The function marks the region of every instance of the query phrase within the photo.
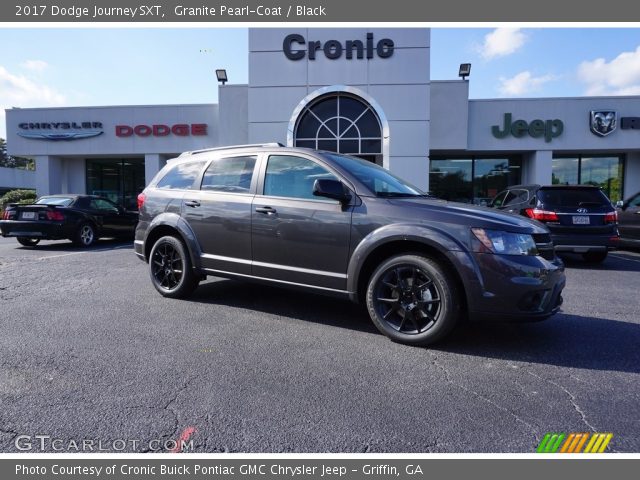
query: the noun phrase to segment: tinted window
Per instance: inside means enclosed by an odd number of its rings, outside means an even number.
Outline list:
[[[90,199],[90,208],[94,210],[107,211],[113,212],[114,211],[118,211],[117,207],[109,201],[102,199]]]
[[[253,156],[242,156],[240,157],[234,157],[217,159],[212,162],[207,169],[203,177],[201,188],[203,190],[234,192],[249,192],[255,164],[257,157]]]
[[[64,206],[68,206],[75,200],[71,197],[42,197],[34,203],[39,204],[55,205]]]
[[[327,154],[327,156],[357,178],[378,196],[384,197],[403,196],[416,196],[425,194],[417,188],[392,174],[387,170],[373,163],[353,157],[349,157],[335,154]]]
[[[632,198],[630,202],[629,201],[629,206],[635,207],[636,206],[640,206],[640,194]]]
[[[269,157],[266,171],[264,189],[264,195],[286,197],[322,200],[321,198],[313,195],[313,186],[316,179],[337,178],[323,167],[312,161],[304,158],[293,156],[279,156],[275,155]]]
[[[491,204],[494,207],[501,207],[504,203],[504,201],[508,193],[508,191],[504,191],[497,195],[493,200]]]
[[[196,178],[204,165],[204,162],[190,162],[180,164],[171,169],[157,184],[157,188],[178,189],[191,189]]]
[[[540,189],[538,192],[538,199],[544,204],[549,206],[566,207],[575,207],[582,206],[586,204],[597,205],[606,205],[610,203],[605,195],[598,189]]]
[[[528,200],[528,190],[518,189],[516,190],[510,190],[508,195],[503,205],[513,205],[523,203]]]

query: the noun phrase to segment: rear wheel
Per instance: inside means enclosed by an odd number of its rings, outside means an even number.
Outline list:
[[[84,247],[88,247],[94,244],[97,239],[96,231],[94,226],[90,223],[86,222],[82,222],[79,226],[76,231],[73,240],[73,242],[77,245]]]
[[[40,241],[40,239],[31,237],[17,237],[17,241],[22,245],[28,247],[35,247]]]
[[[597,263],[601,263],[606,259],[608,252],[606,251],[590,251],[592,252],[587,252],[582,254],[583,259],[587,262],[596,264]]]
[[[151,251],[149,263],[150,267],[150,276],[153,284],[157,291],[164,296],[172,298],[184,298],[190,295],[197,287],[199,283],[199,277],[194,274],[189,256],[185,246],[180,240],[172,236],[166,236],[159,239],[154,245]]]
[[[401,343],[424,346],[442,339],[454,328],[460,315],[459,295],[455,283],[439,263],[430,258],[416,255],[401,255],[389,259],[379,266],[371,277],[367,290],[366,299],[367,306],[371,319],[379,330],[393,340]]]

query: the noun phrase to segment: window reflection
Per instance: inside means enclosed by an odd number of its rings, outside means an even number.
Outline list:
[[[472,157],[468,158],[436,158],[430,160],[430,192],[437,197],[452,201],[480,204],[486,204],[499,192],[508,186],[520,183],[521,179],[521,159],[517,157],[491,158]]]
[[[623,181],[623,170],[624,160],[622,156],[580,156],[564,157],[558,156],[553,159],[552,168],[552,180],[553,184],[581,184],[592,185],[600,187],[613,203],[622,199],[623,195],[622,187]]]

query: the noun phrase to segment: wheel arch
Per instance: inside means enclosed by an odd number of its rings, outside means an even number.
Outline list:
[[[144,239],[144,253],[145,261],[149,262],[149,257],[154,244],[159,238],[169,235],[174,236],[181,240],[187,249],[193,268],[199,271],[201,266],[200,257],[200,250],[193,232],[189,226],[181,217],[176,214],[169,214],[160,215],[154,219],[147,229]]]
[[[365,298],[365,292],[369,281],[377,266],[387,259],[397,255],[410,254],[415,254],[432,258],[441,264],[456,284],[461,294],[463,313],[468,310],[474,281],[468,276],[476,274],[468,267],[471,263],[475,264],[459,241],[437,230],[421,226],[410,225],[403,227],[397,226],[385,232],[376,231],[368,235],[358,246],[353,253],[348,269],[348,289],[352,301],[359,302]],[[468,257],[464,264],[459,261],[461,256]]]

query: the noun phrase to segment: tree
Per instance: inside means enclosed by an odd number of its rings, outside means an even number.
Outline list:
[[[28,170],[35,170],[35,164],[34,160],[26,158],[18,157],[14,157],[7,154],[6,142],[4,138],[0,138],[0,167],[11,168],[18,168]]]

